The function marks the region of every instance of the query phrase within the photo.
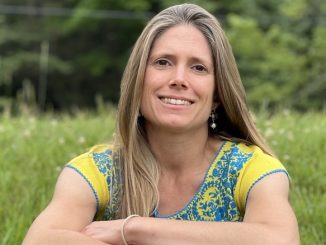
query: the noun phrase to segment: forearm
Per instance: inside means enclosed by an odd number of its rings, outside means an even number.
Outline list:
[[[35,231],[30,231],[25,238],[23,242],[23,245],[45,245],[43,244],[52,245],[72,245],[70,244],[79,245],[90,245],[88,244],[97,245],[108,245],[108,244],[94,239],[87,236],[79,232],[67,230],[55,229],[45,229],[41,230]]]
[[[179,221],[162,219],[146,218],[136,218],[126,228],[126,236],[130,244],[149,244],[153,245],[170,244],[176,244],[180,245],[185,244],[189,245],[194,244],[211,244],[228,245],[232,244],[253,245],[269,244],[278,245],[284,244],[291,245],[289,244],[297,245],[299,241],[294,237],[290,239],[280,227],[272,227],[269,225],[254,223],[232,222],[199,222]]]

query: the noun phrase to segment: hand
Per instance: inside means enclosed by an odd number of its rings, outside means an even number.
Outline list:
[[[121,231],[123,222],[123,218],[118,220],[106,221],[99,221],[93,222],[82,230],[82,233],[92,238],[109,244],[116,245],[124,245],[124,244],[121,237]]]

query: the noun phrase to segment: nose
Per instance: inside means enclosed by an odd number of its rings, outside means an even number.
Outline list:
[[[177,66],[173,74],[169,85],[171,88],[186,89],[188,88],[188,83],[186,71],[186,68],[182,66]]]

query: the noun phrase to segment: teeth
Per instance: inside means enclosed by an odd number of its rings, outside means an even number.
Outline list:
[[[190,101],[181,99],[167,98],[163,98],[161,99],[164,103],[168,104],[179,105],[190,105],[191,103]]]

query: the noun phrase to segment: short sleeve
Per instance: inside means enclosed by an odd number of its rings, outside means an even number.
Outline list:
[[[88,152],[81,155],[71,160],[66,166],[67,167],[72,169],[82,176],[82,177],[87,183],[93,191],[97,204],[97,210],[95,218],[97,219],[103,216],[104,211],[109,201],[109,196],[106,178],[106,176],[102,173],[98,163],[94,160],[94,154],[101,154],[101,152],[105,152],[104,146],[98,146],[93,148]]]
[[[235,199],[239,208],[241,213],[244,214],[245,209],[248,196],[251,190],[255,184],[265,177],[271,174],[275,173],[282,172],[288,175],[288,174],[284,166],[275,158],[269,155],[264,153],[261,149],[256,146],[251,146],[253,152],[253,156],[245,166],[241,169],[236,186],[235,191]]]

